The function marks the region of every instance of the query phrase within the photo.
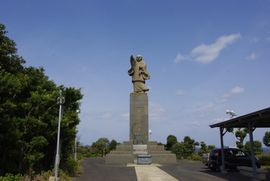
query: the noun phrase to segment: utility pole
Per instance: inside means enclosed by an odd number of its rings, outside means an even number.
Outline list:
[[[75,137],[74,150],[74,160],[77,161],[77,127],[76,129]],[[80,109],[77,109],[76,112],[78,115],[80,113]]]
[[[60,94],[58,98],[57,97],[57,102],[59,105],[59,115],[58,124],[57,141],[56,152],[55,161],[55,165],[54,172],[55,170],[54,179],[56,181],[60,180],[58,178],[58,172],[60,160],[59,152],[60,136],[60,127],[62,116],[62,105],[64,104],[65,100],[65,99],[62,95],[62,90],[60,90]]]
[[[77,136],[75,134],[75,139],[74,152],[74,160],[77,161]]]

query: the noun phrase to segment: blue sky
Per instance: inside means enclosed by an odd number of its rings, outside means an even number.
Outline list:
[[[149,119],[152,132],[151,139],[165,143],[166,137],[170,134],[175,134],[180,141],[187,135],[198,141],[219,145],[219,137],[218,130],[209,128],[209,124],[227,119],[229,116],[225,114],[225,110],[230,109],[241,115],[261,109],[269,107],[270,91],[269,76],[270,58],[270,0],[264,0],[188,0],[172,0],[168,1],[160,0],[94,0],[90,1],[58,0],[37,1],[1,0],[0,22],[6,25],[8,36],[17,42],[18,52],[27,62],[27,66],[44,67],[48,76],[57,83],[81,88],[84,95],[80,114],[81,122],[78,126],[80,141],[85,144],[90,144],[100,137],[106,137],[120,141],[129,140],[129,94],[132,90],[131,80],[127,73],[130,66],[129,59],[131,54],[142,54],[147,64],[152,78],[146,83],[150,86],[149,97]],[[254,138],[260,140],[267,129],[256,129]],[[225,137],[225,145],[233,145],[234,137],[228,133]]]

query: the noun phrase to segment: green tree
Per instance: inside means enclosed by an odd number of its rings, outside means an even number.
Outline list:
[[[207,145],[206,146],[205,142],[201,141],[200,144],[200,149],[198,153],[201,157],[204,153],[208,153],[209,151]]]
[[[17,141],[21,138],[22,134],[18,126],[18,124],[22,118],[17,118],[18,112],[18,106],[17,104],[19,97],[20,92],[22,88],[23,80],[22,74],[24,61],[22,58],[17,55],[17,50],[15,46],[15,42],[8,38],[6,35],[7,32],[4,25],[0,24],[0,148],[1,152],[0,161],[1,168],[0,171],[0,175],[3,175],[7,172],[15,173],[20,165],[16,163],[22,157],[20,150],[21,148]]]
[[[258,155],[262,153],[262,143],[259,141],[254,141],[254,148],[253,146],[254,150],[254,152],[257,156]],[[244,150],[247,152],[251,151],[250,150],[250,141],[247,141],[244,146]]]
[[[115,150],[117,145],[117,141],[113,139],[113,141],[112,139],[110,143],[109,144],[109,150],[112,151],[110,150]]]
[[[176,143],[172,146],[171,151],[176,154],[177,159],[182,159],[184,156],[184,147],[183,143],[180,143],[178,142]]]
[[[235,133],[235,137],[237,138],[236,144],[239,149],[243,149],[244,147],[243,143],[248,131],[246,128],[242,129],[239,128]]]
[[[190,138],[189,136],[185,136],[183,142],[184,150],[183,157],[186,158],[187,158],[187,157],[192,155],[192,152],[193,154],[195,150],[195,146],[199,145],[199,143],[197,142],[195,142],[195,140]]]
[[[171,151],[176,154],[177,158],[179,159],[183,158],[185,159],[191,157],[195,150],[195,146],[197,146],[200,144],[197,142],[195,142],[195,140],[190,138],[189,136],[185,136],[182,142],[178,143],[180,142],[175,143],[171,148]]]
[[[0,159],[0,176],[8,172],[13,173],[32,173],[32,171],[38,172],[42,170],[47,170],[52,168],[54,163],[57,132],[58,116],[58,110],[57,99],[59,90],[62,89],[66,100],[64,108],[63,120],[61,126],[61,166],[64,167],[70,154],[72,154],[72,149],[76,132],[75,126],[80,122],[76,111],[79,107],[78,101],[83,97],[79,89],[70,87],[58,86],[44,74],[44,68],[25,67],[23,58],[18,55],[15,42],[9,39],[6,35],[5,26],[0,23],[0,148],[1,152]]]
[[[78,142],[77,151],[78,158],[81,159],[85,157],[91,157],[90,146],[88,145],[81,145],[80,142]]]
[[[266,132],[265,133],[265,134],[263,138],[263,142],[265,146],[270,147],[270,132],[268,131]]]
[[[91,147],[92,147],[93,152],[97,155],[103,156],[107,153],[109,152],[109,140],[106,138],[100,138],[95,142],[93,143]]]
[[[172,135],[170,135],[167,137],[167,141],[166,148],[167,150],[171,150],[172,146],[177,143],[177,139],[176,136]]]
[[[215,147],[215,145],[206,145],[206,143],[202,141],[201,143],[200,141],[200,151],[199,149],[198,155],[201,156],[205,153],[210,153]]]
[[[208,145],[207,148],[210,153],[214,148],[215,150],[215,145]]]

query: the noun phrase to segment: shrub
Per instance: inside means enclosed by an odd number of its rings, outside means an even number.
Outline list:
[[[69,157],[66,162],[63,168],[68,174],[70,176],[75,176],[77,171],[79,167],[79,165],[77,161],[72,157]]]
[[[268,155],[259,155],[258,158],[261,164],[261,165],[265,165],[266,167],[266,165],[270,166],[270,154],[266,154]]]
[[[182,159],[183,157],[184,147],[183,149],[183,144],[179,143],[175,143],[171,148],[171,151],[176,154],[177,159]]]
[[[68,175],[67,173],[61,170],[60,171],[60,177],[61,179],[59,180],[64,181],[72,181],[72,180]]]
[[[192,154],[186,158],[189,160],[200,161],[201,161],[201,156],[195,153]]]
[[[0,176],[0,181],[22,181],[23,179],[24,178],[20,175],[19,174],[15,175],[7,173],[5,176]]]

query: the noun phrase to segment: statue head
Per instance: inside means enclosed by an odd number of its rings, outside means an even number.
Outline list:
[[[143,60],[143,59],[142,55],[137,55],[136,58],[137,61],[139,62]]]

